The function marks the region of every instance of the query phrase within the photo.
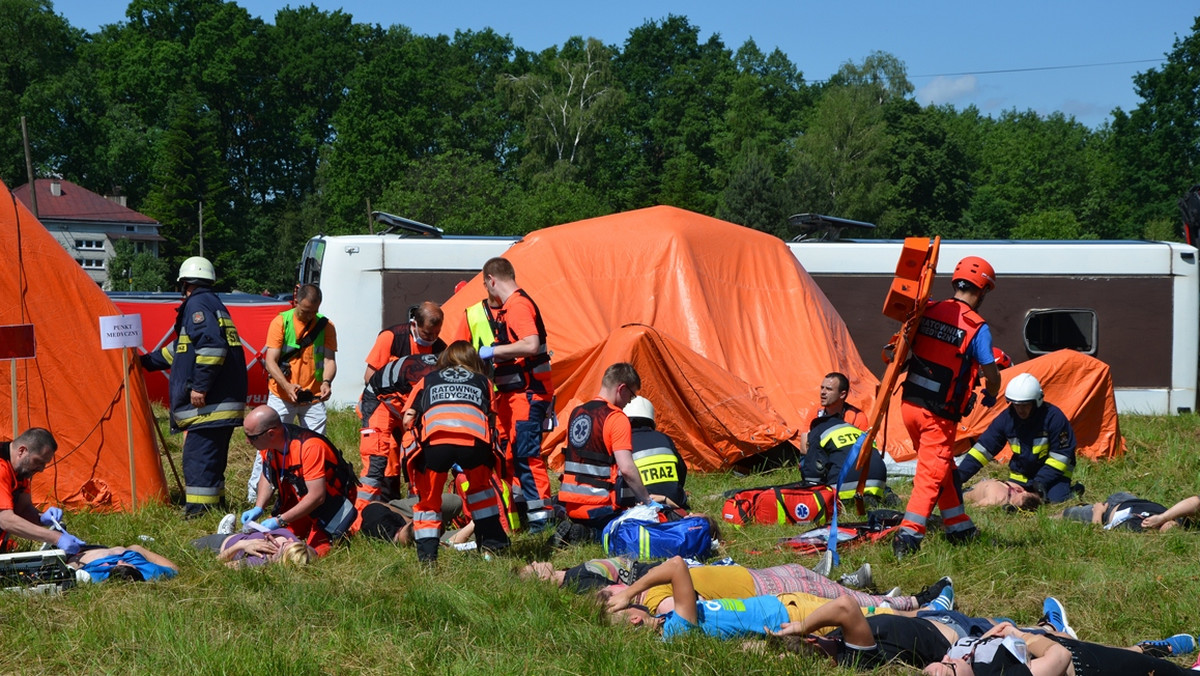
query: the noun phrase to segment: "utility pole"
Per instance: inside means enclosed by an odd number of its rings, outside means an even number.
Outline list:
[[[39,218],[35,178],[33,171],[29,138],[25,116],[21,116],[21,127],[23,138],[26,168],[28,178],[30,186],[30,205],[32,213],[35,218]]]
[[[201,200],[199,203],[199,254],[202,258],[204,255],[203,223],[203,203]]]

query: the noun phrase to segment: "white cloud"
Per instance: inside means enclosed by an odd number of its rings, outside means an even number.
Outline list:
[[[917,100],[924,104],[937,104],[955,103],[979,93],[978,80],[973,74],[954,77],[939,76],[917,91]]]

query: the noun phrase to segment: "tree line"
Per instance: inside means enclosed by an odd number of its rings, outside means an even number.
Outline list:
[[[826,82],[807,82],[800,66],[777,48],[767,52],[750,40],[734,49],[679,15],[634,26],[621,46],[577,36],[536,53],[489,29],[429,37],[404,27],[358,24],[350,14],[308,6],[282,9],[268,22],[235,3],[221,0],[131,0],[124,20],[91,33],[72,27],[47,0],[0,0],[0,179],[12,188],[26,182],[19,118],[27,117],[38,176],[60,175],[100,194],[124,194],[129,206],[162,222],[168,265],[197,252],[202,210],[205,251],[215,261],[226,287],[290,289],[302,245],[311,235],[367,232],[372,209],[395,213],[460,234],[520,234],[555,224],[658,204],[674,205],[789,238],[788,214],[814,212],[876,223],[881,237],[933,235],[976,238],[1178,238],[1177,200],[1200,175],[1200,19],[1168,48],[1164,64],[1132,78],[1141,103],[1094,130],[1061,113],[1008,110],[993,118],[976,109],[918,105],[902,60],[881,51],[844,66]]]

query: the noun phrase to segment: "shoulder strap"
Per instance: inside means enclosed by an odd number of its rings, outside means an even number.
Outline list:
[[[281,354],[280,359],[281,362],[290,361],[299,357],[303,351],[313,344],[328,323],[328,318],[324,317],[320,317],[297,339],[297,347],[288,349]]]

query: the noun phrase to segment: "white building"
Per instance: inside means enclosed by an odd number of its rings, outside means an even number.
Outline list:
[[[85,189],[69,181],[56,178],[35,179],[38,217],[42,224],[100,286],[109,289],[107,263],[114,255],[114,242],[124,239],[132,241],[137,252],[147,252],[158,257],[160,243],[166,240],[159,234],[160,222],[126,207],[124,197],[105,197]],[[12,190],[15,197],[32,210],[29,183]]]

